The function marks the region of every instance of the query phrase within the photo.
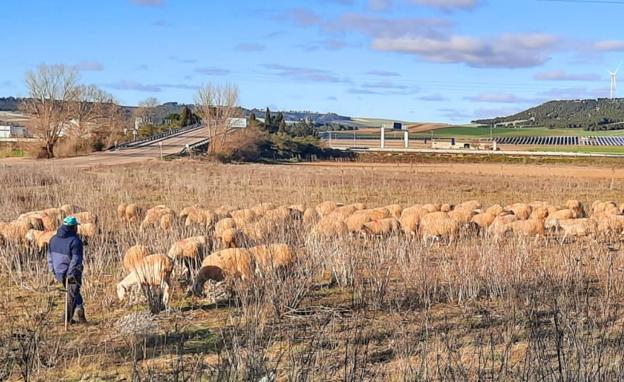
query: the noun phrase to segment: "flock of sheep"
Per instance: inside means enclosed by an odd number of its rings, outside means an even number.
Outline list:
[[[559,235],[566,237],[621,235],[624,231],[624,205],[599,201],[593,203],[588,214],[582,203],[576,200],[568,200],[563,206],[557,206],[544,202],[518,203],[506,206],[494,205],[485,208],[479,201],[468,201],[456,205],[444,204],[419,204],[404,208],[396,204],[371,209],[361,203],[343,205],[329,200],[314,206],[295,205],[281,206],[264,203],[245,209],[223,206],[213,210],[195,206],[187,207],[178,212],[164,205],[155,206],[145,211],[136,204],[120,204],[117,209],[117,219],[129,225],[138,224],[141,231],[181,228],[187,232],[193,231],[200,234],[173,242],[166,254],[155,254],[147,246],[135,245],[125,250],[123,257],[123,268],[127,275],[117,284],[117,293],[120,300],[124,300],[128,290],[137,285],[145,287],[158,286],[162,292],[162,302],[167,305],[174,264],[180,264],[184,274],[193,281],[190,292],[200,295],[207,280],[219,282],[228,279],[248,279],[261,275],[269,269],[283,269],[294,263],[298,252],[289,245],[275,241],[275,233],[281,230],[295,230],[315,239],[331,239],[341,236],[384,236],[394,234],[403,234],[425,240],[436,239],[452,241],[463,235],[475,234],[499,239],[508,236],[542,237],[548,235]],[[87,240],[99,234],[97,215],[71,205],[24,213],[12,222],[0,222],[0,243],[35,248],[43,252],[64,217],[73,214],[80,223],[78,234]]]

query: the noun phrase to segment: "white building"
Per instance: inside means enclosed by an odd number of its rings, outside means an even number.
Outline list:
[[[5,138],[3,139],[14,138],[23,138],[27,137],[27,131],[25,127],[19,126],[0,125],[0,139]]]

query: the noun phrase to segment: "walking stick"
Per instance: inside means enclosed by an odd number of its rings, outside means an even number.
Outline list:
[[[68,313],[69,294],[68,283],[68,279],[66,276],[65,281],[65,289],[66,287],[65,294],[65,332],[69,331],[68,330],[68,317],[69,311]]]

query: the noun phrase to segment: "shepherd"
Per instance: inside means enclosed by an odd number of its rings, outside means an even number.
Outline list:
[[[83,261],[83,244],[77,233],[79,221],[73,216],[67,216],[63,221],[56,234],[50,241],[48,248],[48,262],[49,268],[54,275],[56,281],[66,286],[67,294],[65,310],[63,320],[65,324],[73,324],[77,323],[86,324],[86,321],[83,298],[80,292],[82,283]],[[73,319],[75,313],[77,321]]]

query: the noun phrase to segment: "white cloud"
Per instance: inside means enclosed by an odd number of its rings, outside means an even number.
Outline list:
[[[472,9],[478,5],[479,1],[477,0],[410,0],[410,2],[415,4],[422,5],[444,10],[462,9],[463,10]]]
[[[624,40],[604,40],[606,41],[601,41],[597,42],[594,44],[594,48],[601,51],[624,51]]]
[[[81,61],[81,62],[75,65],[74,66],[75,69],[79,71],[102,71],[104,68],[102,64],[98,62],[94,61]]]
[[[532,101],[515,95],[510,93],[492,93],[482,93],[475,96],[468,96],[463,98],[465,99],[474,102],[502,103],[526,103]]]
[[[380,51],[390,51],[417,55],[428,61],[447,63],[463,63],[469,66],[479,67],[517,68],[539,66],[548,60],[546,53],[559,42],[559,38],[551,35],[535,33],[537,34],[505,34],[495,38],[483,39],[467,36],[452,36],[440,38],[420,36],[386,37],[375,38],[372,43],[373,49]]]
[[[534,79],[542,81],[596,81],[601,79],[599,75],[588,73],[568,73],[562,70],[555,70],[553,71],[541,72],[534,75]]]

